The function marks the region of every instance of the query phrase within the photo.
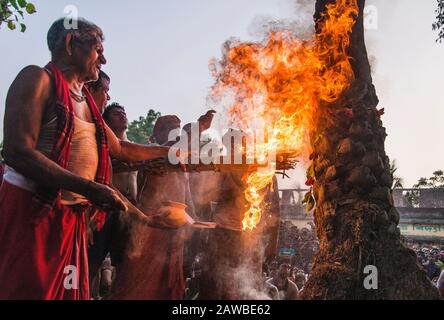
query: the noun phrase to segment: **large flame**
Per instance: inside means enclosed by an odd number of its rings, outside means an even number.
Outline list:
[[[244,43],[231,41],[227,44],[223,59],[218,63],[213,65],[213,74],[216,80],[212,95],[218,99],[222,97],[231,101],[228,110],[232,124],[245,131],[251,130],[255,119],[261,119],[268,134],[268,139],[255,147],[256,156],[262,158],[272,153],[279,154],[288,153],[306,156],[310,151],[309,134],[314,127],[314,121],[321,101],[332,102],[338,99],[340,95],[349,85],[353,78],[353,72],[347,52],[349,45],[349,37],[359,11],[356,0],[339,0],[328,5],[320,20],[320,31],[310,40],[300,40],[288,30],[272,31],[263,43]],[[273,162],[266,170],[248,172],[245,178],[246,186],[245,197],[249,204],[243,223],[243,229],[253,230],[260,221],[266,187],[270,185],[276,170]]]

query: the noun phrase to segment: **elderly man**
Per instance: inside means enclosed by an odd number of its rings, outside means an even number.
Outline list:
[[[89,91],[84,84],[98,79],[102,65],[106,63],[104,55],[102,30],[94,24],[82,19],[76,21],[78,29],[64,29],[64,19],[55,22],[48,31],[48,46],[51,53],[51,62],[44,68],[29,66],[22,70],[12,84],[7,95],[4,124],[4,156],[7,167],[0,191],[0,299],[89,299],[85,211],[92,205],[104,211],[125,210],[128,206],[117,191],[109,187],[109,156],[130,161],[136,161],[165,156],[169,148],[142,146],[119,140],[106,125]]]

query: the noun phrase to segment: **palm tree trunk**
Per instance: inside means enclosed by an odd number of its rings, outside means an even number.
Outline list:
[[[314,218],[320,243],[320,249],[315,258],[312,274],[305,287],[302,295],[304,299],[439,299],[439,294],[416,260],[415,253],[402,244],[398,227],[399,215],[393,205],[391,190],[393,178],[390,172],[390,162],[384,147],[386,133],[377,110],[378,100],[372,80],[364,39],[363,14],[365,0],[358,0],[360,13],[351,35],[349,51],[355,76],[355,80],[339,101],[321,107],[347,111],[337,113],[323,112],[318,117],[313,137],[315,183],[313,191],[317,202]],[[366,289],[364,285],[365,279],[364,268],[369,265],[375,266],[377,270],[377,289]],[[315,18],[317,22],[327,3],[333,0],[317,0]]]

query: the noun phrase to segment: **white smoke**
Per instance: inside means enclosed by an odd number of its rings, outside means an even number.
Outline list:
[[[248,28],[248,32],[250,36],[261,39],[265,38],[269,32],[283,30],[290,31],[296,36],[301,39],[309,39],[315,33],[313,15],[315,11],[315,0],[296,0],[294,3],[294,13],[290,18],[282,19],[276,19],[269,15],[259,15],[255,17]]]

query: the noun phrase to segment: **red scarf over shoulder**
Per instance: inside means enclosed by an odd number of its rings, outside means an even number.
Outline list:
[[[55,162],[63,168],[67,168],[70,151],[71,142],[74,131],[74,111],[67,82],[61,70],[51,61],[45,68],[51,72],[55,86],[56,98],[55,110],[57,119],[57,126],[54,146],[49,158]],[[110,167],[108,143],[107,139],[106,130],[103,118],[86,86],[84,86],[83,91],[93,119],[96,129],[96,136],[98,147],[99,163],[95,180],[98,183],[109,185],[109,171]],[[61,190],[54,189],[42,186],[39,186],[34,199],[43,206],[40,214],[44,215],[56,205],[60,207],[61,194]],[[100,220],[104,219],[104,212],[97,215]],[[99,221],[99,228],[102,221]]]

